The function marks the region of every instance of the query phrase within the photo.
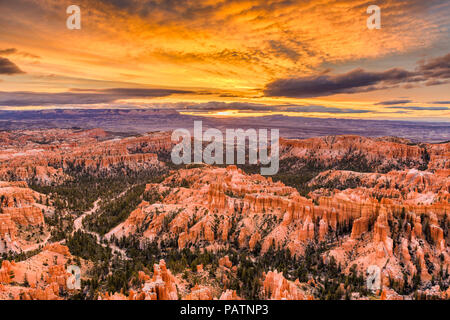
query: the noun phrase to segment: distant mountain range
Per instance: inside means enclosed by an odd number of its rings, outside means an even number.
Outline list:
[[[131,134],[162,130],[171,130],[179,128],[191,129],[195,120],[203,120],[203,127],[213,127],[221,129],[230,128],[257,128],[280,129],[280,136],[287,138],[305,138],[334,135],[357,135],[370,137],[393,136],[409,139],[414,142],[427,142],[432,143],[450,140],[450,123],[442,122],[425,122],[374,120],[292,117],[278,115],[258,117],[225,117],[219,118],[184,115],[172,110],[144,109],[52,109],[50,110],[15,111],[0,111],[0,130],[12,130],[58,128],[79,128],[83,129],[102,128],[109,131]]]

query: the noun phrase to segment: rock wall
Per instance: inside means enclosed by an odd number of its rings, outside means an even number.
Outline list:
[[[19,228],[31,228],[36,229],[45,227],[43,212],[49,208],[37,202],[45,202],[46,196],[38,193],[28,188],[28,185],[24,182],[6,182],[0,181],[0,253],[6,253],[10,251],[20,251],[22,246],[26,244],[17,237]]]
[[[47,246],[38,254],[24,261],[18,262],[3,260],[0,272],[0,299],[31,300],[61,300],[60,294],[60,290],[68,290],[67,285],[67,280],[70,275],[66,270],[66,263],[72,257],[67,247],[59,244],[53,244]],[[24,284],[28,283],[28,286],[18,286],[14,283]]]
[[[14,181],[21,180],[46,185],[63,182],[71,177],[67,173],[73,174],[73,172],[85,173],[94,175],[112,173],[118,170],[130,170],[135,171],[150,168],[161,165],[155,153],[159,151],[169,151],[172,146],[169,133],[151,133],[142,136],[118,139],[113,139],[114,137],[99,129],[79,132],[59,129],[60,130],[44,130],[19,134],[20,143],[14,142],[0,147],[0,180]],[[38,138],[34,137],[33,133],[37,134]]]

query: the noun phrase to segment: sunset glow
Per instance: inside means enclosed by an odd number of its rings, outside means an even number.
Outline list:
[[[447,1],[386,1],[381,5],[382,27],[377,30],[368,30],[366,1],[260,1],[182,1],[173,3],[166,1],[79,1],[81,12],[81,30],[67,30],[66,25],[68,1],[47,0],[43,1],[19,0],[0,3],[3,15],[0,25],[0,53],[2,69],[15,67],[13,72],[0,71],[0,108],[8,110],[30,108],[94,108],[105,105],[112,107],[168,108],[191,114],[218,116],[239,116],[277,114],[322,117],[432,120],[447,121],[450,117],[448,71],[450,58],[448,20],[450,6]],[[118,88],[130,90],[109,96],[101,91]],[[442,68],[433,73],[428,67]],[[218,110],[217,104],[224,104],[224,110]],[[152,91],[135,93],[134,89]],[[331,84],[337,88],[326,91]]]

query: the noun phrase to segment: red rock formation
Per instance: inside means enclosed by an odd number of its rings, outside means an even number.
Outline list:
[[[154,273],[152,279],[144,284],[142,291],[148,295],[155,298],[155,300],[178,300],[178,296],[176,284],[176,280],[170,271],[166,267],[165,261],[161,260],[159,264],[154,264]]]
[[[374,230],[374,241],[377,242],[384,242],[387,240],[389,228],[387,220],[387,217],[386,212],[381,212],[378,217],[376,223],[375,221]]]
[[[388,138],[375,139],[349,136],[282,141],[281,158],[295,158],[294,168],[299,168],[313,160],[330,169],[319,174],[309,185],[314,190],[306,197],[300,196],[297,190],[259,175],[248,175],[234,165],[224,168],[204,167],[174,171],[161,183],[147,185],[146,191],[162,194],[160,202],[150,204],[144,201],[132,212],[126,220],[108,233],[107,237],[119,237],[139,234],[142,247],[148,242],[178,241],[178,248],[200,247],[212,251],[226,250],[233,246],[249,249],[251,254],[276,249],[289,249],[293,255],[302,255],[308,242],[328,241],[332,248],[321,256],[326,263],[332,255],[347,273],[355,264],[360,272],[365,272],[368,266],[375,265],[381,269],[383,285],[387,285],[392,277],[401,284],[403,272],[410,282],[420,268],[422,281],[430,281],[432,276],[437,276],[441,264],[448,265],[450,261],[444,216],[450,212],[450,190],[449,143],[433,145],[412,145],[400,139]],[[55,130],[33,138],[33,132],[0,135],[7,147],[0,147],[0,178],[33,180],[43,183],[59,182],[69,178],[66,173],[73,169],[92,174],[106,174],[124,170],[136,171],[160,165],[154,153],[159,150],[170,150],[171,143],[168,135],[160,133],[114,140],[107,134],[100,131],[86,132],[60,131]],[[2,212],[0,216],[0,249],[21,248],[18,236],[21,226],[42,226],[42,205],[38,205],[36,195],[21,183],[15,185],[0,182],[0,190],[9,190],[1,200]],[[179,280],[167,270],[163,261],[156,266],[152,277],[142,272],[137,276],[144,285],[126,297],[123,293],[105,294],[100,298],[141,300],[146,299],[176,299],[180,296],[193,299],[236,298],[236,292],[227,291],[222,294],[210,286],[196,286],[190,292],[178,288]],[[288,281],[279,272],[269,272],[264,279],[264,294],[270,299],[298,299],[307,297],[297,282]],[[333,169],[353,156],[362,157],[362,165],[367,161],[368,172],[363,173]],[[235,269],[227,256],[219,260],[219,278],[226,287]],[[64,270],[53,266],[47,270],[49,280],[58,285]],[[6,285],[10,270],[15,268],[12,263],[5,266],[0,276]],[[385,298],[396,298],[396,293],[386,290],[380,293]],[[201,264],[197,267],[198,277],[206,276]],[[44,138],[56,143],[42,143]]]
[[[235,290],[227,290],[223,292],[220,297],[219,300],[242,300],[242,298],[238,296]]]
[[[411,216],[414,226],[406,224],[406,236],[410,236],[414,230],[415,237],[422,237],[420,219],[419,215],[429,215],[432,211],[441,217],[450,210],[450,206],[442,202],[420,204],[389,198],[376,199],[366,188],[347,189],[342,191],[334,190],[327,195],[317,196],[315,204],[310,200],[300,196],[296,190],[257,175],[247,175],[235,167],[215,168],[206,166],[202,168],[177,171],[160,184],[147,185],[147,190],[166,195],[162,202],[151,205],[144,202],[130,216],[126,221],[110,232],[118,237],[132,233],[146,225],[142,241],[169,240],[177,233],[179,249],[200,243],[209,243],[208,249],[215,250],[227,247],[231,241],[237,241],[240,247],[247,247],[253,250],[259,244],[264,254],[271,246],[278,248],[286,247],[294,254],[302,254],[304,244],[315,239],[322,241],[326,239],[329,229],[336,230],[337,226],[352,226],[351,239],[360,241],[362,234],[369,232],[379,258],[393,255],[393,246],[389,221],[400,219],[401,215]],[[431,228],[436,241],[442,242],[440,227],[434,221]],[[166,231],[161,228],[165,219],[169,221]],[[263,230],[270,231],[261,236]],[[441,246],[445,248],[445,241]]]
[[[67,290],[67,280],[70,275],[66,270],[66,264],[68,260],[72,258],[68,248],[59,244],[53,244],[44,248],[42,252],[24,261],[18,262],[3,260],[0,272],[0,299],[6,298],[8,300],[11,294],[14,299],[29,300],[57,300],[61,299],[59,295],[60,290]],[[26,280],[29,284],[29,287],[17,287],[11,283],[24,283]]]
[[[183,296],[183,300],[213,300],[213,296],[210,288],[208,287],[203,286],[199,285],[195,285],[192,289],[190,293],[184,297]]]
[[[366,159],[368,165],[375,171],[389,171],[393,168],[418,168],[425,165],[424,155],[428,152],[434,155],[443,152],[442,149],[429,145],[420,146],[416,145],[410,145],[406,141],[399,139],[377,138],[369,138],[357,136],[330,136],[300,140],[292,140],[280,139],[280,146],[281,158],[296,158],[302,161],[307,162],[312,159],[319,162],[325,167],[332,167],[347,158],[353,155],[358,156],[362,154]]]
[[[36,228],[45,226],[43,212],[49,208],[36,202],[46,200],[46,196],[29,189],[25,182],[0,182],[0,253],[12,251],[19,251],[26,243],[17,238],[18,228],[24,228],[29,227]]]
[[[305,300],[305,296],[303,292],[299,287],[298,281],[294,283],[285,279],[282,273],[269,271],[266,276],[263,283],[263,288],[265,297],[272,300]]]
[[[143,136],[120,139],[116,139],[100,129],[81,131],[57,129],[53,130],[43,130],[28,132],[19,131],[15,133],[15,141],[8,140],[11,144],[0,147],[0,180],[20,180],[31,181],[43,184],[60,183],[70,178],[66,173],[71,170],[97,175],[124,169],[133,171],[150,168],[161,165],[154,152],[161,150],[170,150],[172,144],[169,133],[151,133]]]
[[[368,231],[369,223],[369,218],[367,217],[363,217],[356,219],[353,223],[352,231],[351,235],[351,239],[355,239],[355,240],[360,238],[362,234]]]
[[[399,295],[398,293],[393,290],[388,288],[384,288],[382,291],[380,298],[380,300],[404,300],[403,296]]]
[[[232,262],[230,261],[228,256],[225,256],[219,259],[219,266],[224,267],[226,267],[230,269],[232,266]]]
[[[144,283],[137,291],[131,290],[128,297],[120,293],[108,294],[110,293],[101,294],[99,299],[106,300],[177,300],[179,292],[178,287],[179,281],[176,277],[172,275],[171,271],[167,269],[164,260],[161,260],[159,264],[155,264],[152,278],[143,272],[139,272],[139,280]],[[188,293],[183,296],[183,300],[213,300],[213,291],[209,287],[202,285],[195,285]],[[240,299],[237,295],[235,291],[227,290],[221,294],[220,298],[224,300],[236,300]]]
[[[153,276],[151,277],[142,272],[139,273],[139,279],[145,281],[141,288],[137,291],[130,290],[129,296],[127,297],[120,293],[108,294],[110,293],[100,294],[99,299],[102,300],[178,300],[178,292],[176,284],[177,280],[167,268],[164,260],[161,260],[159,264],[154,264],[154,269]]]

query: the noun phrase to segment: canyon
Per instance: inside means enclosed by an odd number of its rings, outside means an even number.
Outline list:
[[[170,148],[172,144],[170,140],[170,135],[166,133],[157,133],[136,137],[127,137],[116,141],[116,137],[100,129],[88,130],[75,130],[55,129],[47,130],[44,135],[39,131],[28,131],[4,132],[0,134],[0,140],[2,144],[0,151],[0,180],[25,181],[43,185],[58,184],[71,178],[69,171],[84,174],[92,174],[97,175],[104,173],[130,170],[134,171],[141,170],[151,167],[160,165],[156,155],[155,151]]]
[[[0,252],[3,256],[0,272],[0,299],[64,299],[74,295],[88,299],[115,300],[134,300],[293,299],[450,299],[449,277],[450,143],[415,143],[403,138],[388,137],[330,136],[305,139],[280,139],[280,171],[277,175],[264,177],[250,166],[172,165],[168,156],[173,145],[170,132],[153,132],[129,135],[97,129],[48,129],[7,131],[0,132]],[[82,268],[83,294],[68,289],[64,282],[70,275],[65,270],[70,261]],[[381,287],[373,292],[364,286],[370,266],[379,267]],[[87,196],[80,205],[78,194]],[[128,271],[113,274],[115,269]]]

